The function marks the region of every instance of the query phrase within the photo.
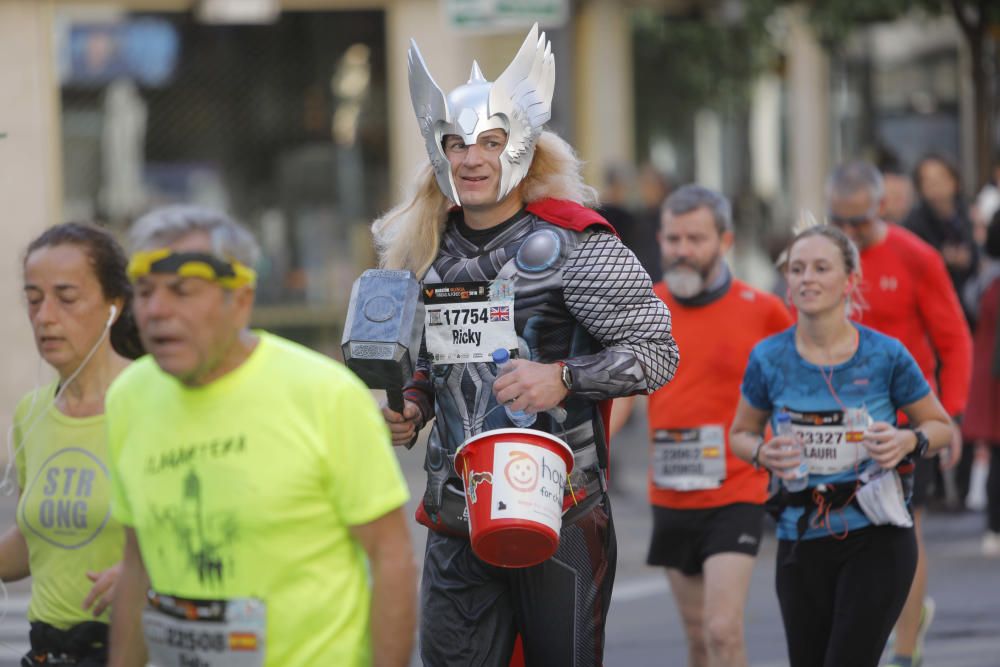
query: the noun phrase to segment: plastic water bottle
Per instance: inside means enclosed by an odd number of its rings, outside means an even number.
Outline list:
[[[526,428],[534,424],[537,415],[520,411],[512,411],[507,404],[504,408],[511,422],[517,427],[522,428]],[[492,358],[497,367],[499,374],[503,374],[510,360],[509,351],[504,348],[496,349],[492,354]]]
[[[796,441],[796,443],[785,448],[798,450],[800,457],[798,468],[794,472],[795,476],[791,479],[785,479],[781,481],[789,492],[798,492],[804,490],[808,484],[808,464],[805,459],[802,445]],[[794,439],[795,435],[792,427],[790,415],[786,412],[781,412],[776,417],[776,434],[779,436],[789,436]]]

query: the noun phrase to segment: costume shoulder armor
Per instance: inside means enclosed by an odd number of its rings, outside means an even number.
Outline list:
[[[550,268],[559,260],[564,244],[562,239],[557,231],[547,226],[532,232],[523,242],[516,253],[516,261],[519,269],[526,272],[533,273],[544,271]]]

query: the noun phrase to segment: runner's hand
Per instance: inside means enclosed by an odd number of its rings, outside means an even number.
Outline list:
[[[393,446],[408,446],[417,433],[421,413],[417,404],[404,399],[404,407],[402,415],[392,410],[387,406],[383,406],[382,413],[389,427]]]
[[[762,446],[758,455],[759,464],[769,469],[778,477],[783,480],[794,479],[795,471],[798,467],[802,453],[801,447],[796,446],[796,437],[786,435],[774,437]]]
[[[508,362],[509,371],[505,365],[505,370],[494,382],[493,391],[499,403],[506,404],[513,411],[524,411],[528,413],[536,413],[549,410],[559,405],[564,399],[568,392],[561,378],[562,370],[559,364],[546,364],[519,359]]]
[[[941,470],[948,470],[955,467],[962,458],[963,450],[963,443],[961,429],[957,423],[952,423],[952,437],[947,448],[940,452],[939,461],[939,466]]]
[[[105,570],[98,572],[88,571],[85,576],[93,582],[93,586],[83,602],[82,607],[85,611],[92,608],[93,617],[99,617],[111,604],[114,594],[115,585],[122,569],[122,564],[120,562]]]
[[[865,431],[863,443],[870,453],[873,460],[883,469],[890,469],[895,467],[904,457],[912,452],[916,446],[915,437],[911,431],[904,429],[898,429],[885,422],[875,422]]]

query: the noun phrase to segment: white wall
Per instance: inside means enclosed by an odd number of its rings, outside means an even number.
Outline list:
[[[797,11],[788,12],[791,18],[787,54],[789,72],[788,83],[789,116],[791,124],[789,135],[790,166],[793,213],[796,219],[804,209],[821,219],[825,212],[824,184],[830,165],[829,66],[827,57],[799,7]]]
[[[35,384],[38,360],[24,311],[21,289],[21,254],[29,241],[59,218],[60,185],[61,181],[58,153],[58,101],[53,62],[51,1],[46,0],[4,0],[0,5],[0,134],[7,134],[0,141],[0,310],[4,315],[0,320],[0,426],[5,435],[18,398]],[[0,459],[7,459],[4,451]]]

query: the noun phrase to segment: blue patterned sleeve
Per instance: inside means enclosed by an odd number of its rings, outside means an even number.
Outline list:
[[[745,371],[741,389],[743,396],[754,408],[767,411],[772,410],[773,404],[770,398],[762,360],[760,343],[752,351]]]
[[[893,404],[897,409],[915,402],[923,398],[930,393],[931,388],[921,372],[919,367],[910,353],[902,344],[894,340],[895,346],[894,364],[890,392],[890,397]]]

